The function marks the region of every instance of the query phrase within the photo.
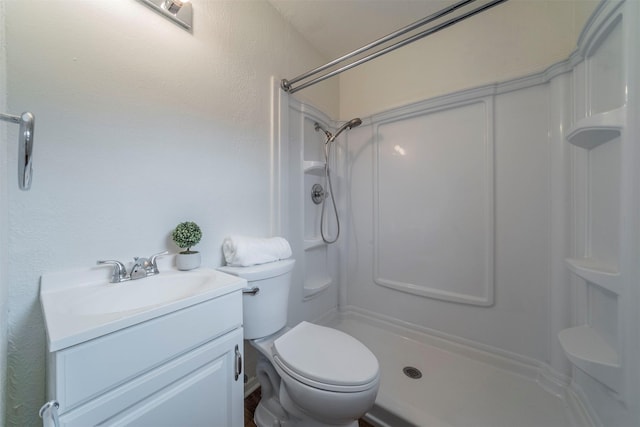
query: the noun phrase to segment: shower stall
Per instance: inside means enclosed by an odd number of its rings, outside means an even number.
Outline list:
[[[538,73],[457,92],[383,111],[354,122],[339,122],[276,88],[283,137],[276,140],[278,164],[285,178],[279,187],[282,231],[290,239],[299,267],[295,271],[290,318],[293,323],[307,318],[343,329],[370,346],[381,361],[382,381],[377,403],[369,418],[380,425],[488,426],[492,425],[627,426],[640,424],[639,324],[640,190],[638,171],[640,127],[638,122],[640,60],[635,44],[640,38],[640,5],[633,1],[604,1],[598,6],[580,36],[577,50],[569,57]],[[322,215],[321,205],[313,202],[319,185],[333,197],[337,215]],[[336,236],[338,216],[342,231],[334,246],[325,242],[321,226]],[[332,189],[327,191],[326,166],[331,165]],[[335,139],[331,153],[322,151],[328,139]]]

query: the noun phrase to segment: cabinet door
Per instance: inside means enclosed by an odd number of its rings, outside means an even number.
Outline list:
[[[196,349],[191,352],[128,383],[61,416],[60,421],[61,426],[72,427],[103,426],[160,427],[198,427],[202,426],[221,427],[234,427],[243,425],[243,379],[241,375],[236,378],[238,355],[242,354],[242,329],[238,329]]]
[[[48,370],[51,380],[49,397],[59,401],[61,414],[74,409],[97,397],[105,394],[134,378],[138,378],[156,367],[163,365],[200,346],[237,328],[242,325],[242,299],[240,291],[232,293],[182,309],[57,352],[52,354]]]

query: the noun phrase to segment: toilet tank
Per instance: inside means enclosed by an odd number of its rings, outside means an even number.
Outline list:
[[[264,264],[246,267],[235,267],[227,266],[218,268],[223,272],[241,277],[247,280],[248,286],[243,293],[243,326],[245,339],[255,339],[268,336],[283,328],[287,321],[288,299],[292,272],[295,262],[292,258]],[[259,289],[254,295],[245,292],[255,288]]]

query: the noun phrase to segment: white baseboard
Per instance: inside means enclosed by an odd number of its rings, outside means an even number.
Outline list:
[[[248,379],[247,383],[245,383],[244,388],[244,398],[246,398],[257,389],[260,387],[257,377],[256,378],[255,376]]]

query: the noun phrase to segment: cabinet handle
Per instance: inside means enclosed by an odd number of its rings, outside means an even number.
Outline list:
[[[235,381],[237,381],[239,377],[242,372],[242,356],[239,350],[239,348],[237,344],[235,347],[235,357],[236,361],[235,366]]]
[[[57,401],[53,400],[46,403],[40,408],[39,412],[39,416],[43,419],[43,423],[45,426],[49,425],[54,427],[58,427],[60,426],[58,414],[59,404]]]

